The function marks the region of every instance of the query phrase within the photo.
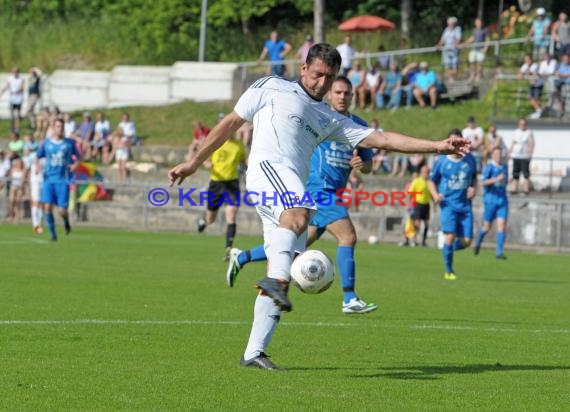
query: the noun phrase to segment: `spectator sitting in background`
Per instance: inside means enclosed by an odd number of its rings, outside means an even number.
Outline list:
[[[268,55],[271,64],[270,67],[270,75],[285,76],[285,66],[283,62],[284,57],[288,54],[291,49],[291,45],[284,40],[279,39],[278,31],[271,31],[269,39],[265,41],[263,49],[257,61],[258,66]]]
[[[366,72],[362,68],[359,62],[355,61],[352,69],[348,73],[347,77],[351,83],[353,91],[353,96],[351,105],[349,111],[355,110],[357,97],[358,97],[359,101],[360,108],[364,109],[366,101],[365,102],[366,92],[365,86],[366,82]]]
[[[85,159],[90,161],[92,153],[92,149],[95,126],[93,121],[89,112],[84,112],[83,116],[83,120],[79,127],[77,132],[78,134],[79,140],[81,143],[81,151]]]
[[[74,119],[72,118],[71,114],[66,112],[63,116],[64,124],[64,137],[67,138],[73,138],[77,129],[76,123]],[[48,122],[49,124],[49,119]]]
[[[379,89],[376,99],[376,103],[379,109],[384,107],[384,97],[388,97],[389,101],[387,107],[388,108],[394,111],[398,109],[400,104],[402,91],[402,76],[399,70],[397,62],[393,62],[390,67],[390,71],[385,75]]]
[[[428,69],[428,65],[425,61],[420,63],[420,73],[418,73],[415,79],[415,85],[413,91],[415,97],[421,107],[427,107],[423,98],[429,96],[431,108],[436,110],[437,98],[437,78],[434,72]]]
[[[372,149],[374,153],[372,160],[372,173],[374,174],[378,172],[381,168],[384,172],[389,173],[391,172],[391,168],[388,155],[387,157],[387,151],[385,150]],[[369,127],[375,130],[381,130],[379,128],[378,119],[372,119],[369,125]]]
[[[103,147],[106,145],[110,145],[109,138],[110,133],[111,129],[110,123],[102,112],[96,112],[96,121],[94,127],[94,140],[92,156],[96,158],[102,159]]]
[[[295,59],[304,63],[306,60],[309,50],[314,44],[313,36],[311,35],[307,35],[305,39],[305,41],[298,50],[295,57]]]
[[[25,190],[25,176],[26,172],[23,161],[20,157],[15,157],[12,161],[11,167],[8,173],[8,177],[10,178],[10,187],[8,199],[8,216],[9,222],[13,223],[17,222],[22,218],[23,198]]]
[[[417,76],[420,71],[418,63],[412,62],[404,67],[401,73],[404,86],[403,85],[403,90],[406,94],[406,108],[409,109],[411,108],[413,101],[413,90],[415,86],[415,80]]]
[[[374,109],[376,104],[376,99],[375,97],[380,86],[382,79],[381,74],[377,65],[374,65],[367,71],[366,76],[366,81],[360,92],[361,108],[366,99],[368,93],[370,97],[370,110]]]
[[[11,160],[17,157],[21,157],[23,156],[24,146],[24,142],[20,137],[19,133],[15,131],[13,131],[10,136],[10,141],[8,144],[8,149],[11,153],[10,154],[10,158]]]

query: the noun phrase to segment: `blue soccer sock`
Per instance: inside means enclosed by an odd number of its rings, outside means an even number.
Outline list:
[[[350,246],[338,246],[336,258],[343,290],[343,298],[345,303],[356,297],[354,289],[355,287],[355,271],[354,248]]]
[[[249,262],[262,261],[267,259],[265,252],[264,245],[259,245],[249,250],[243,251],[239,254],[237,259],[240,266],[244,267],[243,266]]]
[[[496,254],[497,256],[501,256],[503,255],[503,251],[504,245],[506,238],[506,232],[502,231],[500,231],[496,233]]]
[[[55,223],[54,216],[52,212],[47,212],[45,216],[49,231],[52,238],[53,239],[57,239],[57,237],[55,227]]]
[[[454,249],[453,245],[444,244],[443,249],[443,254],[445,266],[446,273],[453,273],[453,253]]]
[[[480,247],[484,238],[488,232],[481,228],[476,242],[476,247]]]
[[[464,247],[462,243],[460,238],[456,238],[453,244],[453,250],[459,251],[460,250],[464,249]]]

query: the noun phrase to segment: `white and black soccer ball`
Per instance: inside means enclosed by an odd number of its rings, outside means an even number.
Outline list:
[[[327,290],[333,284],[335,272],[334,264],[328,256],[319,250],[308,250],[297,256],[293,262],[291,269],[291,277],[294,284],[303,292],[309,294],[318,294]]]

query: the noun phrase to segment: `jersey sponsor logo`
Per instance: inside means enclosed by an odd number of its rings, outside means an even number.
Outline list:
[[[305,129],[307,131],[312,134],[315,138],[318,138],[318,133],[308,124],[306,124]]]
[[[294,114],[290,114],[289,117],[289,119],[293,121],[299,128],[304,128],[305,126],[305,121],[299,116]]]

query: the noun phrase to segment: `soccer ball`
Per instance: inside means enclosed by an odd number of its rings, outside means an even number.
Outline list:
[[[370,235],[368,239],[368,243],[372,245],[377,244],[379,241],[378,237],[374,235]]]
[[[294,284],[303,292],[309,294],[318,294],[324,292],[332,285],[334,278],[334,265],[330,258],[322,252],[317,250],[308,250],[297,256],[293,262],[291,269],[291,276]]]

